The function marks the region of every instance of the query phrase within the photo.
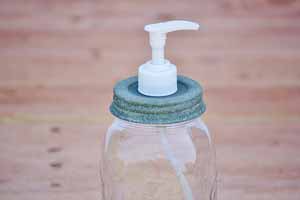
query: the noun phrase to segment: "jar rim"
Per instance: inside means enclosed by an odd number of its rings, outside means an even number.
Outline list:
[[[113,101],[110,107],[111,113],[118,118],[132,122],[144,124],[168,124],[186,121],[199,117],[205,112],[206,108],[203,98],[203,89],[197,82],[187,77],[178,75],[177,80],[177,84],[178,88],[177,92],[171,95],[162,97],[152,97],[146,96],[138,92],[138,77],[132,77],[118,82],[114,88],[114,92]]]
[[[119,121],[120,122],[120,126],[124,128],[139,128],[148,129],[159,128],[163,128],[170,129],[183,127],[189,125],[193,125],[193,122],[197,120],[200,117],[189,120],[181,122],[177,122],[168,124],[145,124],[133,122],[121,119],[116,117],[115,119]]]

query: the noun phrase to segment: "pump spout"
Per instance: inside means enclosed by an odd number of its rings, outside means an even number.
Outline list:
[[[170,21],[158,23],[146,25],[144,28],[144,30],[151,33],[155,32],[166,33],[181,30],[198,30],[200,26],[199,25],[199,24],[194,22],[182,20],[174,20]]]
[[[174,21],[170,21],[159,23],[146,25],[144,29],[145,31],[149,32],[150,36],[150,44],[152,48],[152,59],[151,63],[155,65],[160,65],[165,63],[164,54],[164,48],[166,41],[166,34],[170,32],[181,30],[198,30],[199,28],[199,24],[193,22],[181,20],[172,20]]]
[[[199,29],[199,25],[193,22],[180,20],[176,20],[174,21],[170,21],[159,23],[146,25],[144,28],[145,31],[149,32],[149,37],[150,43],[152,50],[152,60],[143,64],[139,67],[138,80],[138,90],[141,94],[149,96],[155,96],[157,97],[170,95],[176,93],[177,89],[177,67],[164,58],[164,48],[166,41],[166,37],[167,33],[180,30],[195,30]]]

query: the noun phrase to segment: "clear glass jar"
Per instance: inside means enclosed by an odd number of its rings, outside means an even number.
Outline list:
[[[105,136],[103,153],[101,165],[101,179],[103,187],[103,199],[106,200],[216,200],[217,174],[215,160],[215,152],[211,137],[206,126],[200,118],[197,118],[186,122],[162,125],[154,125],[133,123],[117,119],[113,123],[108,130]]]

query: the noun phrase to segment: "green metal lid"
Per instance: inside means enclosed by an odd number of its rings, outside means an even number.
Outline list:
[[[114,92],[113,101],[110,107],[111,113],[118,118],[131,122],[147,124],[167,124],[181,122],[190,120],[200,116],[201,114],[205,112],[206,108],[202,98],[203,94],[203,89],[197,82],[189,78],[182,76],[178,76],[177,81],[177,85],[178,89],[177,92],[171,95],[162,97],[156,97],[146,96],[138,92],[138,78],[135,76],[118,82],[114,88]]]

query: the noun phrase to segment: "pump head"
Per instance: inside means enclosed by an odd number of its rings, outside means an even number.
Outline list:
[[[145,26],[144,30],[148,32],[150,36],[149,39],[152,50],[152,60],[147,62],[139,67],[138,82],[138,91],[143,94],[149,96],[165,96],[173,94],[177,91],[177,71],[176,66],[172,64],[164,58],[164,48],[166,41],[166,37],[167,33],[180,30],[199,30],[199,24],[192,22],[180,20],[173,20],[175,21],[161,22],[163,23],[150,24]]]

